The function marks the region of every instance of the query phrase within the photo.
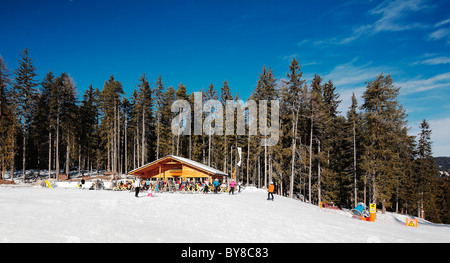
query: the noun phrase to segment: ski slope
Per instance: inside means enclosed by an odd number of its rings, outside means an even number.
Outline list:
[[[320,209],[316,206],[276,195],[274,201],[266,201],[267,195],[263,189],[249,188],[239,194],[188,194],[158,193],[148,198],[146,192],[141,192],[139,198],[135,198],[133,193],[102,190],[86,190],[58,187],[52,189],[26,186],[0,186],[0,242],[138,242],[209,243],[279,243],[316,242],[358,243],[375,242],[450,242],[450,226],[431,223],[420,219],[417,228],[405,227],[406,216],[389,213],[383,215],[378,213],[376,222],[366,222],[352,218],[348,212]]]

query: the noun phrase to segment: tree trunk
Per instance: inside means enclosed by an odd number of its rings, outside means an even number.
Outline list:
[[[295,173],[295,161],[296,141],[297,135],[298,115],[298,111],[297,114],[294,114],[294,109],[293,111],[293,130],[292,147],[292,151],[291,170],[290,186],[289,193],[289,198],[293,198],[294,183]],[[294,107],[295,109],[295,105],[294,103]]]
[[[118,158],[117,165],[118,169],[117,170],[118,174],[121,174],[122,172],[122,167],[121,148],[121,136],[120,131],[121,133],[120,124],[120,109],[119,105],[120,103],[118,101],[117,108],[117,147],[117,160]]]
[[[136,146],[137,142],[136,141],[136,133],[133,139],[133,169],[136,169],[136,149],[137,151]]]
[[[353,169],[354,173],[354,204],[356,208],[356,206],[358,202],[357,197],[357,175],[356,158],[356,122],[354,119],[353,126],[353,145],[354,155],[354,165]]]
[[[144,165],[146,161],[146,154],[145,137],[145,110],[143,105],[142,114],[142,154],[141,165]]]
[[[265,143],[264,148],[264,188],[266,189],[268,188],[267,183],[268,183],[267,180],[267,148]]]
[[[158,115],[157,131],[157,137],[156,152],[156,158],[158,161],[159,157],[159,153],[160,149],[159,151],[160,137],[160,118]]]
[[[124,168],[125,170],[124,169],[125,175],[126,175],[128,171],[128,154],[127,149],[128,151],[127,146],[127,119],[125,119],[124,132],[125,140],[124,144],[125,142],[125,164]]]
[[[51,148],[52,150],[52,134],[50,130],[49,135],[49,158],[48,165],[49,163],[48,179],[52,178],[51,177],[51,166],[52,152]]]
[[[320,154],[321,150],[320,145],[320,140],[318,140],[318,156],[319,154],[318,163],[318,201],[320,205],[321,199],[321,165]]]
[[[66,175],[69,180],[70,178],[69,174],[70,172],[70,143],[69,134],[67,139],[66,154]]]
[[[23,160],[22,158],[23,171],[22,175],[23,175],[22,179],[25,184],[26,176],[26,145],[27,133],[24,127],[23,144]]]
[[[312,151],[313,133],[313,116],[311,116],[311,122],[310,139],[310,147],[309,152],[310,156],[309,161],[309,180],[308,184],[309,190],[309,203],[311,203],[312,194],[311,191],[311,186],[312,168]]]
[[[248,134],[248,142],[247,157],[247,165],[246,169],[247,173],[247,179],[246,186],[250,185],[249,184],[249,168],[250,152],[250,134]]]
[[[55,158],[56,170],[56,179],[60,178],[59,177],[60,168],[59,159],[59,113],[57,116],[56,137],[56,146],[55,144],[56,151],[55,149],[56,154]]]

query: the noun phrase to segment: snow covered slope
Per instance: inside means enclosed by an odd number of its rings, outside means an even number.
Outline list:
[[[298,201],[275,195],[275,201],[268,201],[265,190],[249,188],[237,195],[219,194],[156,194],[148,198],[146,193],[141,193],[139,198],[134,198],[134,193],[126,192],[83,190],[62,187],[51,189],[36,187],[0,186],[0,242],[156,242],[197,243],[222,242],[226,243],[247,242],[257,243],[272,242],[290,243],[299,242],[450,242],[450,226],[434,224],[421,220],[417,228],[405,227],[406,217],[389,213],[385,215],[377,214],[377,222],[366,222],[351,218],[349,213],[326,210]]]

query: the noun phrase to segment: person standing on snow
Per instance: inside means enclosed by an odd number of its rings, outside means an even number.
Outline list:
[[[234,194],[234,190],[236,183],[233,178],[230,184],[230,190],[229,194]]]
[[[83,189],[85,188],[85,181],[83,176],[81,180],[80,188]]]
[[[274,190],[274,186],[273,182],[271,182],[269,187],[268,190],[268,196],[267,200],[272,200],[273,201],[274,199],[273,194]],[[271,199],[270,198],[271,195]]]
[[[216,178],[213,184],[214,186],[214,193],[217,194],[218,193],[219,185],[220,185],[218,179]]]
[[[133,186],[135,187],[135,197],[138,197],[139,191],[140,191],[141,183],[140,179],[137,176]]]
[[[209,188],[209,182],[207,178],[204,182],[204,186],[203,191],[204,194],[208,194]]]

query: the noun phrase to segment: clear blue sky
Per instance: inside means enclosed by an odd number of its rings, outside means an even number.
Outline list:
[[[90,84],[101,89],[111,74],[123,84],[126,92],[130,95],[140,76],[145,72],[152,85],[160,73],[167,86],[184,83],[190,92],[205,88],[212,82],[218,91],[227,79],[234,95],[238,92],[244,100],[248,98],[264,65],[271,67],[278,79],[284,78],[293,56],[301,62],[305,80],[309,83],[315,73],[334,82],[342,100],[341,111],[347,111],[353,91],[360,97],[364,91],[365,82],[373,80],[379,73],[390,73],[401,90],[399,99],[407,110],[411,134],[417,134],[420,121],[425,118],[431,122],[434,156],[450,156],[450,105],[448,101],[450,97],[450,0],[347,1],[325,0],[291,1],[221,1],[215,0],[203,1],[85,0],[0,0],[0,53],[12,72],[16,67],[19,54],[24,48],[28,48],[38,70],[40,81],[50,69],[56,74],[67,72],[75,79],[80,97]]]

